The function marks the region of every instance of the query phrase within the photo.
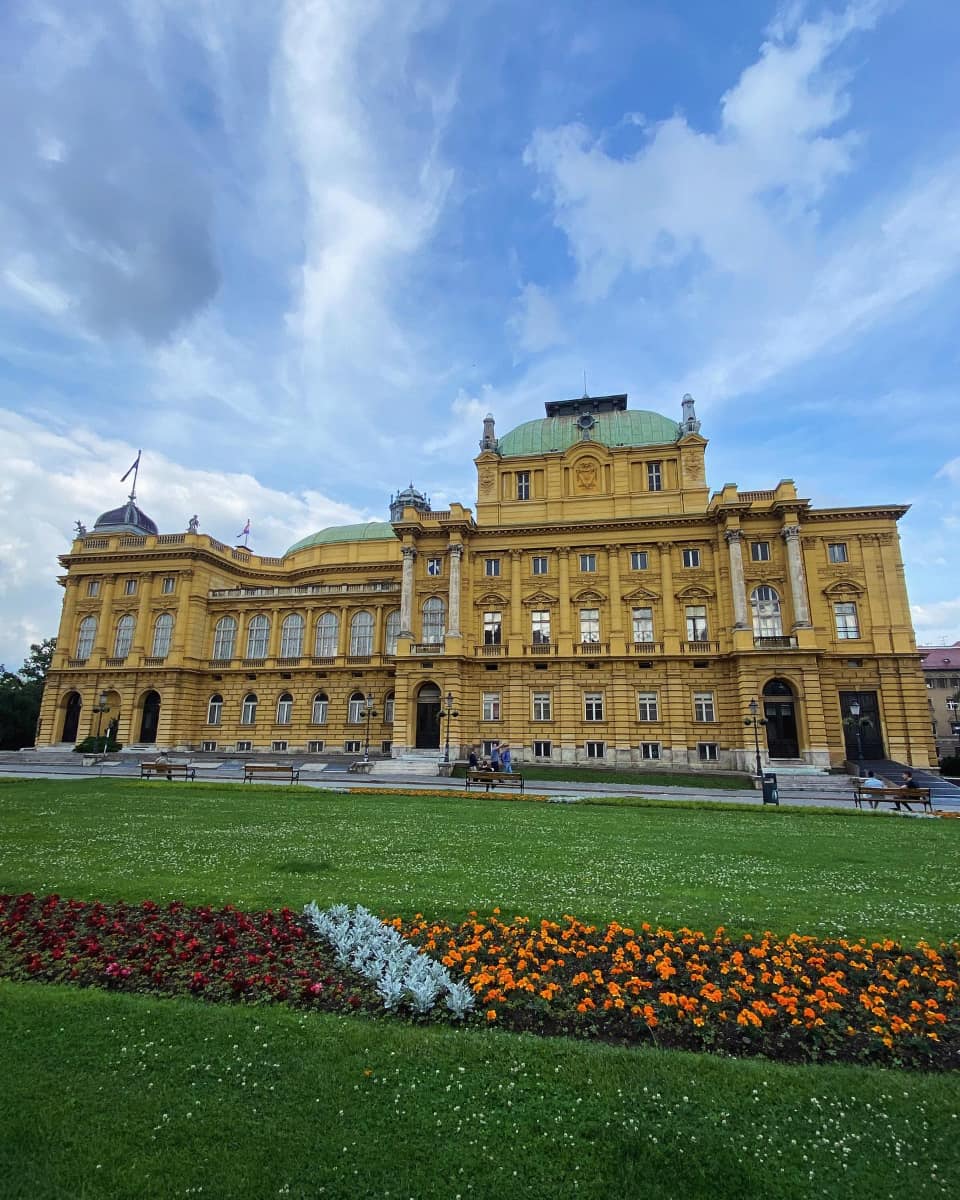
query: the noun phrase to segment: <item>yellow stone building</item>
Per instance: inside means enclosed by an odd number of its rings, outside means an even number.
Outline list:
[[[195,532],[161,534],[134,502],[105,515],[62,556],[65,595],[57,648],[44,699],[38,746],[72,744],[113,720],[121,744],[250,755],[361,753],[401,755],[415,749],[463,755],[471,743],[509,742],[515,759],[753,770],[755,750],[750,701],[759,704],[762,762],[822,767],[882,756],[924,767],[934,759],[924,682],[911,625],[897,530],[905,505],[815,508],[787,478],[768,490],[742,492],[732,483],[710,494],[705,478],[705,441],[690,396],[683,399],[681,420],[628,408],[625,395],[552,402],[543,416],[497,437],[493,417],[486,417],[477,457],[477,506],[435,511],[413,486],[392,499],[390,521],[321,530],[276,559]]]

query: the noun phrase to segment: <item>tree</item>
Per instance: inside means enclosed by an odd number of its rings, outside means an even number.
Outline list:
[[[46,676],[52,661],[57,640],[48,638],[39,643],[31,644],[30,652],[19,673],[13,674],[0,665],[0,750],[14,750],[34,744],[36,728]]]

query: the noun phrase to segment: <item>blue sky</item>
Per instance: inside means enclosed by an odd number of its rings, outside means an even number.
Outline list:
[[[143,446],[138,500],[164,531],[181,531],[196,511],[202,530],[230,542],[250,516],[253,550],[272,555],[323,525],[385,517],[389,495],[412,480],[439,506],[475,503],[473,457],[488,409],[502,432],[543,413],[543,402],[581,394],[628,391],[631,406],[679,415],[682,393],[694,394],[708,447],[708,483],[761,489],[789,476],[816,505],[911,503],[900,530],[917,633],[923,643],[960,639],[960,457],[953,419],[960,366],[960,6],[950,0],[716,4],[715,0],[538,4],[509,0],[293,0],[261,5],[228,0],[39,0],[0,7],[0,433],[0,661],[18,667],[29,642],[56,631],[61,593],[54,580],[73,526],[124,500],[120,477]]]

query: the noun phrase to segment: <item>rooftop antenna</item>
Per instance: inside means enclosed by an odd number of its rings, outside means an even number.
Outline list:
[[[587,388],[587,374],[585,368],[583,372],[584,390],[583,395],[583,399],[589,399],[589,394]]]
[[[138,454],[136,459],[132,465],[121,479],[121,482],[125,482],[132,472],[133,476],[133,482],[131,487],[131,491],[128,498],[131,503],[135,501],[136,495],[136,489],[137,477],[142,451],[138,449]]]

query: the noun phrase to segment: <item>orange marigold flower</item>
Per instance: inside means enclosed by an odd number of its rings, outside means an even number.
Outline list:
[[[486,1014],[486,1018],[488,1022],[496,1021],[497,1017],[497,1013],[496,1010],[491,1008],[487,1010]]]

